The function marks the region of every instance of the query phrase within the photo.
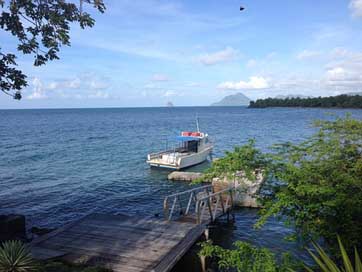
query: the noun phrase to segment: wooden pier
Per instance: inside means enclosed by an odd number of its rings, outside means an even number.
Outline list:
[[[102,266],[117,272],[135,272],[148,271],[163,272],[170,271],[181,258],[206,230],[208,225],[222,215],[229,214],[233,207],[233,199],[234,187],[214,193],[212,186],[208,185],[168,196],[164,201],[164,207],[165,219],[159,219],[154,217],[144,218],[122,215],[90,214],[81,219],[37,239],[31,243],[31,251],[34,257],[41,260],[58,259],[68,262]]]

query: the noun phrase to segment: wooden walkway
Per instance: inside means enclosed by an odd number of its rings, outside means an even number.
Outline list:
[[[102,266],[117,272],[135,272],[148,271],[163,272],[170,271],[177,262],[198,239],[206,229],[208,224],[220,216],[229,212],[232,208],[232,200],[233,188],[213,194],[211,186],[205,186],[166,197],[164,205],[165,219],[132,217],[125,215],[90,214],[81,219],[37,239],[31,243],[31,252],[36,259],[60,259],[68,262]]]

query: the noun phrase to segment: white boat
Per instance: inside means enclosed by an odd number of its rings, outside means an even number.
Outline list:
[[[193,166],[201,163],[207,160],[208,156],[210,156],[213,149],[213,145],[210,141],[208,135],[199,131],[195,132],[188,132],[184,131],[186,132],[181,132],[181,135],[177,136],[176,140],[180,143],[179,146],[173,149],[151,154],[148,154],[147,161],[148,164],[153,167],[168,168],[177,170]]]

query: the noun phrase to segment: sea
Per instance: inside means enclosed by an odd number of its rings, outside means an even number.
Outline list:
[[[156,108],[59,109],[5,110],[0,110],[0,214],[16,213],[26,215],[28,226],[35,226],[45,228],[57,228],[91,212],[120,213],[143,216],[150,216],[162,213],[162,202],[166,195],[191,188],[188,183],[167,181],[168,171],[150,168],[145,161],[148,153],[159,151],[171,146],[175,143],[175,137],[182,131],[196,130],[196,117],[198,117],[201,131],[208,133],[215,145],[213,157],[222,157],[225,152],[245,143],[250,139],[255,139],[257,147],[267,151],[273,144],[285,142],[301,142],[314,133],[313,121],[319,119],[333,119],[351,113],[354,118],[362,119],[362,110],[326,109],[282,108],[251,109],[244,107],[163,107]],[[216,243],[226,247],[232,247],[232,243],[239,240],[250,242],[255,245],[269,248],[277,254],[290,252],[301,258],[308,258],[302,245],[295,242],[288,242],[283,238],[295,231],[276,219],[272,219],[260,230],[252,228],[258,216],[255,209],[237,209],[234,223],[220,221],[213,229],[213,238]],[[196,245],[180,262],[174,271],[199,271]],[[191,171],[204,171],[211,164],[207,162],[186,170]]]

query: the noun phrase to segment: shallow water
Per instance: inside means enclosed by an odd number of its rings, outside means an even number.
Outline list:
[[[20,213],[26,215],[30,224],[42,227],[58,227],[90,212],[126,213],[148,215],[161,212],[163,196],[188,188],[187,184],[179,182],[170,182],[166,179],[168,172],[151,169],[144,163],[147,153],[165,148],[165,143],[182,130],[195,130],[195,115],[199,116],[201,129],[209,133],[215,142],[214,156],[222,156],[223,152],[244,143],[250,138],[255,138],[258,146],[264,149],[275,143],[285,141],[301,141],[312,134],[314,130],[311,126],[312,120],[331,118],[330,114],[341,116],[350,111],[354,117],[362,119],[362,110],[292,109],[249,109],[241,107],[189,107],[183,108],[83,109],[31,110],[0,110],[0,213]],[[291,250],[298,252],[297,245],[283,242],[281,237],[291,232],[279,222],[271,220],[262,231],[253,230],[252,226],[256,216],[255,210],[244,210],[236,211],[236,221],[234,225],[223,225],[223,231],[215,236],[215,240],[228,246],[235,240],[243,239],[279,251]],[[207,168],[207,163],[189,170],[198,171]]]

